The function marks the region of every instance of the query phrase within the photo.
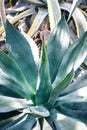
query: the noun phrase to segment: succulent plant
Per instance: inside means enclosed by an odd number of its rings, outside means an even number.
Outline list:
[[[49,37],[48,41],[46,45],[44,39],[43,40],[42,48],[41,52],[41,56],[39,58],[39,52],[37,47],[34,41],[24,33],[20,33],[16,28],[7,21],[6,24],[6,43],[8,50],[8,54],[3,53],[5,52],[0,51],[0,69],[2,73],[0,73],[0,89],[2,88],[8,90],[8,94],[5,94],[0,90],[0,130],[33,130],[36,128],[41,130],[45,130],[44,121],[47,121],[53,130],[61,130],[59,123],[57,119],[57,113],[61,113],[65,115],[76,119],[86,124],[87,124],[87,100],[83,97],[77,95],[73,95],[73,92],[78,90],[83,87],[87,87],[87,73],[86,71],[78,78],[74,80],[74,74],[78,67],[81,65],[85,58],[87,53],[87,31],[77,40],[71,45],[70,42],[69,31],[67,23],[63,16],[52,32]],[[14,96],[13,94],[14,91]]]

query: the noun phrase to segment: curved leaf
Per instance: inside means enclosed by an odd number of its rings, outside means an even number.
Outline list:
[[[70,38],[69,35],[69,29],[66,22],[64,17],[62,17],[62,18],[55,29],[53,31],[50,35],[48,41],[47,46],[47,50],[49,62],[50,73],[51,79],[52,84],[56,76],[57,72],[58,69],[62,60],[64,54],[69,45]]]
[[[31,106],[28,108],[24,109],[24,113],[32,114],[33,115],[37,117],[48,117],[50,113],[49,112],[44,106]]]
[[[53,1],[55,0],[47,0],[47,4],[48,8],[49,17],[51,32],[60,20],[61,18],[61,13],[59,4],[58,0]]]
[[[87,72],[84,73],[84,74],[71,84],[59,95],[62,96],[63,96],[71,93],[79,89],[87,86]]]
[[[16,93],[6,87],[2,85],[0,85],[0,95],[8,96],[16,98],[20,98],[20,96]]]
[[[25,17],[32,15],[34,12],[35,14],[35,7],[30,7],[32,8],[28,9],[17,15],[12,19],[10,21],[11,24],[13,24],[17,22],[19,20]]]
[[[10,22],[12,24],[16,23],[17,21],[25,17],[32,15],[34,12],[35,14],[35,7],[31,7],[31,8],[26,10],[19,14],[15,16],[13,16],[15,17],[11,19]],[[4,29],[1,25],[0,29],[0,33],[1,35],[4,31]],[[13,10],[12,10],[13,12],[15,11]],[[8,16],[7,15],[7,17],[8,17]]]
[[[80,4],[82,0],[73,0],[72,6],[69,14],[67,22],[68,21],[69,21],[71,17],[77,6],[79,6],[79,4]]]
[[[22,0],[21,0],[17,2],[16,3],[12,8],[9,8],[5,9],[5,10],[7,14],[10,13],[14,13],[21,12],[25,10],[30,8],[31,6],[29,2]]]
[[[39,5],[44,5],[44,3],[40,0],[26,0],[28,1],[32,3],[32,4]]]
[[[26,100],[22,99],[12,98],[13,97],[1,96],[0,94],[0,113],[4,113],[16,110],[22,109],[27,107],[27,105]]]
[[[33,127],[36,122],[35,118],[33,116],[29,115],[25,115],[25,117],[24,117],[20,120],[16,122],[18,123],[16,123],[10,127],[7,128],[7,130],[18,130],[16,129],[23,130],[32,130]]]
[[[51,111],[51,115],[48,117],[46,119],[48,123],[52,128],[52,130],[61,130],[60,126],[58,122],[58,117],[57,110],[53,109]]]
[[[20,114],[12,115],[14,114],[10,113],[11,117],[7,118],[7,119],[0,120],[0,129],[3,130],[8,129],[6,128],[10,127],[19,121],[23,119],[26,115],[24,113]],[[4,114],[6,115],[6,113]],[[6,116],[4,117],[6,118]],[[8,115],[9,115],[10,114],[8,114]]]
[[[49,70],[49,66],[48,59],[45,46],[43,42],[42,50],[41,63],[39,74],[40,78],[40,81],[39,85],[36,95],[36,104],[45,104],[43,103],[47,102],[48,99],[52,88],[50,79]]]
[[[21,97],[26,98],[24,99],[29,99],[33,100],[34,96],[34,94],[32,94],[32,92],[27,88],[30,86],[26,87],[25,88],[26,85],[21,86],[12,79],[4,75],[0,75],[0,85],[2,85],[6,87],[16,93]]]
[[[25,74],[26,79],[28,82],[32,87],[32,90],[33,88],[35,92],[37,81],[38,70],[33,57],[32,50],[33,49],[35,48],[32,48],[31,50],[31,47],[29,43],[30,42],[26,40],[28,39],[26,38],[18,31],[7,21],[6,34],[6,41],[8,49],[10,55],[17,63],[23,72],[24,76]],[[35,47],[37,46],[35,44],[35,46],[33,45]],[[31,43],[34,44],[34,42]]]
[[[78,37],[80,37],[86,30],[87,32],[87,23],[86,16],[84,16],[84,15],[81,10],[80,11],[77,7],[75,11],[74,11],[72,16],[74,20],[76,26],[77,32]],[[61,9],[62,9],[66,11],[70,12],[72,4],[69,4],[65,2],[60,2],[60,5]]]
[[[72,93],[61,97],[58,97],[56,103],[55,102],[55,107],[61,106],[63,104],[70,103],[75,102],[73,103],[82,102],[86,99],[82,96],[78,96],[78,94],[76,93]]]
[[[55,104],[55,102],[62,91],[71,83],[73,76],[73,69],[62,81],[55,86],[51,92],[50,97],[47,104],[53,106],[51,105]]]
[[[33,36],[39,28],[42,22],[47,15],[48,13],[46,9],[42,8],[43,9],[39,9],[39,11],[34,20],[28,32],[28,34],[29,36]]]
[[[54,86],[63,79],[65,75],[66,75],[70,72],[73,67],[74,67],[74,71],[75,70],[81,65],[85,58],[87,53],[87,32],[85,32],[82,36],[71,45],[67,50],[63,58],[60,66],[59,67],[56,78],[53,84],[53,86]]]
[[[26,80],[24,75],[22,71],[16,62],[10,57],[4,53],[0,51],[0,67],[5,73],[5,75],[1,73],[0,76],[0,83],[1,85],[5,85],[5,86],[19,94],[19,95],[23,97],[23,95],[25,95],[24,97],[28,98],[29,99],[30,97],[31,99],[34,94],[34,92],[32,88],[28,83]]]
[[[71,109],[65,106],[66,105],[62,105],[56,109],[61,113],[65,115],[76,119],[86,124],[87,124],[87,110],[76,109],[76,107],[72,108]]]

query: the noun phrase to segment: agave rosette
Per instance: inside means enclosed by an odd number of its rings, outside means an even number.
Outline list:
[[[2,72],[0,75],[0,130],[15,130],[19,129],[24,130],[31,130],[35,128],[45,129],[43,124],[45,119],[53,130],[60,130],[59,122],[57,120],[57,113],[61,113],[65,115],[76,119],[86,124],[87,124],[87,100],[77,95],[71,97],[73,94],[73,92],[79,90],[79,89],[87,86],[87,72],[84,72],[80,77],[73,81],[74,73],[82,63],[86,57],[87,51],[87,31],[77,40],[71,45],[69,44],[70,40],[69,34],[69,30],[68,26],[64,17],[63,16],[52,32],[48,40],[47,47],[45,45],[43,40],[41,55],[39,59],[39,52],[35,42],[24,33],[21,33],[12,25],[7,21],[6,26],[6,42],[9,54],[8,55],[0,51],[0,68]],[[8,93],[3,93],[2,88]]]

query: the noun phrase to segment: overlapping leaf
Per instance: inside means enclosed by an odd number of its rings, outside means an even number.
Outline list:
[[[84,16],[84,15],[81,10],[80,11],[77,7],[75,11],[74,11],[72,16],[74,20],[75,24],[78,37],[80,37],[86,30],[87,32],[87,22],[86,18],[87,16]],[[70,8],[71,10],[72,5],[65,2],[60,2],[60,6],[62,10],[64,10],[68,12],[70,12]]]
[[[4,113],[16,110],[23,109],[27,107],[26,100],[24,99],[19,99],[5,96],[1,96],[0,94],[0,113]]]
[[[29,36],[33,36],[39,28],[44,19],[47,15],[48,14],[47,10],[42,8],[43,9],[39,9],[39,11],[34,20],[28,32],[28,34]]]
[[[80,77],[75,81],[68,86],[60,95],[61,96],[63,96],[71,93],[79,89],[87,86],[87,72],[83,73],[85,74],[81,74],[83,75]]]
[[[71,83],[73,76],[73,69],[62,81],[55,86],[51,92],[50,97],[48,102],[49,103],[47,104],[53,106],[51,105],[55,104],[55,102],[62,91]],[[49,106],[48,105],[48,107],[49,107]]]
[[[49,62],[50,74],[51,78],[51,82],[53,82],[56,76],[57,72],[57,71],[62,60],[63,56],[67,49],[69,45],[69,41],[70,39],[69,34],[69,30],[66,22],[63,16],[62,18],[57,26],[50,35],[47,46],[47,50]]]
[[[74,103],[64,104],[57,108],[58,111],[63,114],[76,119],[86,124],[87,124],[87,100],[86,102],[82,102],[81,104],[81,102],[77,103]],[[78,106],[77,108],[75,107]],[[80,106],[81,106],[81,107],[80,108]]]
[[[73,3],[69,14],[68,21],[69,21],[73,13],[77,7],[78,7],[82,0],[73,0]]]
[[[48,11],[50,24],[51,31],[53,31],[53,30],[59,21],[60,21],[61,17],[61,13],[59,4],[58,0],[53,1],[55,0],[47,0]]]
[[[11,125],[10,123],[8,127],[5,127],[6,129],[11,130],[18,130],[16,129],[23,130],[32,130],[33,127],[36,122],[35,118],[33,116],[29,115],[26,115],[22,117],[16,121],[15,122],[13,121],[14,124]],[[3,130],[4,130],[4,129],[3,128]]]
[[[64,77],[64,76],[68,74],[74,66],[74,70],[76,70],[81,64],[84,60],[86,56],[87,52],[87,43],[86,45],[87,41],[87,32],[86,32],[81,36],[83,37],[81,37],[77,40],[68,48],[66,53],[65,54],[63,58],[60,66],[59,66],[56,78],[53,84],[54,87],[59,81],[61,81]]]
[[[29,41],[27,41],[27,38],[26,38],[18,31],[7,21],[6,34],[6,42],[8,46],[8,50],[10,55],[17,63],[23,72],[24,76],[25,74],[26,79],[30,85],[31,85],[34,90],[36,89],[37,80],[38,70],[38,69],[34,60],[32,53],[32,49],[35,49],[31,47],[33,46],[30,46]],[[36,46],[34,42],[32,42],[33,45],[36,49]],[[37,53],[39,52],[34,52]],[[39,58],[39,53],[38,56]]]
[[[46,119],[48,123],[52,128],[52,130],[61,130],[61,128],[58,122],[58,118],[57,120],[58,115],[56,110],[54,109],[51,110],[51,115],[48,117]]]
[[[26,95],[23,97],[27,98],[31,98],[34,94],[34,92],[32,88],[28,83],[26,80],[26,79],[22,71],[16,62],[10,57],[4,53],[0,51],[0,68],[2,68],[2,69],[5,73],[7,75],[1,74],[0,75],[0,85],[3,85],[7,87],[15,92],[21,96]]]
[[[36,103],[39,104],[45,104],[43,103],[47,102],[48,99],[52,88],[50,78],[49,72],[49,68],[48,59],[45,46],[43,42],[42,50],[42,54],[41,63],[39,75],[40,76],[40,80],[39,87],[36,94]]]

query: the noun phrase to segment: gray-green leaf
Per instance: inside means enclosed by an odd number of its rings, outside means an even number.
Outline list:
[[[63,16],[56,28],[54,29],[49,38],[47,46],[47,50],[49,62],[50,73],[51,79],[52,84],[55,78],[59,67],[65,52],[66,52],[67,47],[68,49],[70,39],[69,34],[69,29],[64,17]]]
[[[49,66],[48,59],[45,46],[43,42],[42,50],[41,63],[39,74],[40,78],[40,81],[36,95],[36,103],[38,104],[42,104],[46,102],[47,102],[48,99],[52,88],[50,78],[49,70]]]
[[[81,65],[85,58],[87,53],[87,32],[85,32],[82,36],[71,45],[67,50],[64,56],[63,57],[62,61],[59,67],[55,81],[53,82],[53,86],[54,86],[63,79],[65,75],[66,75],[70,72],[73,67],[75,71],[80,65]]]

